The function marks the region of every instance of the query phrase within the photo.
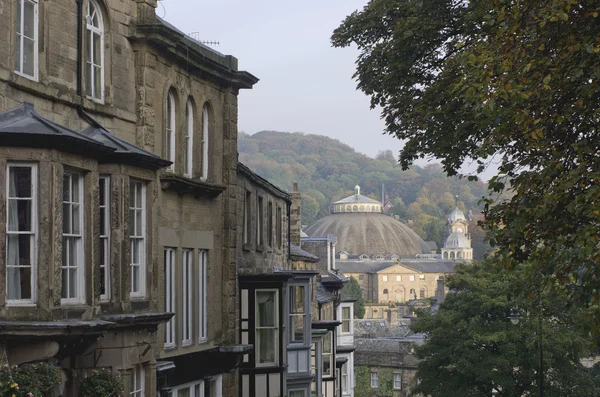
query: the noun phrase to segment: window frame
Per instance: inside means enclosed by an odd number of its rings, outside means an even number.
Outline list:
[[[209,390],[210,396],[207,397],[221,397],[223,396],[222,387],[222,375],[215,375],[209,382]]]
[[[84,43],[88,42],[93,44],[89,48],[85,47],[86,81],[86,97],[95,102],[104,103],[105,97],[105,61],[104,63],[105,54],[104,50],[105,42],[104,34],[105,34],[102,10],[99,4],[94,0],[87,0],[87,5],[85,21],[85,35],[89,35],[89,42],[84,39]],[[94,63],[93,49],[94,35],[98,35],[100,38],[100,55],[100,64]],[[90,11],[90,5],[93,5],[98,16],[98,23],[99,27],[95,27],[89,23]],[[95,96],[95,79],[92,77],[95,76],[95,67],[99,67],[100,71],[100,96]],[[88,84],[92,92],[88,92],[87,84]]]
[[[243,223],[243,244],[250,244],[251,229],[252,231],[251,224],[251,212],[252,207],[251,204],[252,192],[247,190],[245,192],[244,202]]]
[[[273,202],[270,200],[268,200],[267,205],[267,244],[269,248],[273,248],[274,244],[273,243]]]
[[[323,339],[322,348],[321,352],[322,360],[321,370],[322,378],[329,377],[334,377],[335,362],[333,362],[334,355],[333,354],[334,348],[333,331],[328,331],[326,335]],[[329,369],[326,373],[324,363],[326,357],[329,357]],[[329,338],[330,342],[329,346],[329,352],[326,352],[326,339]]]
[[[192,100],[188,99],[186,106],[186,127],[184,131],[184,176],[191,178],[193,175],[193,146],[194,124],[194,112]]]
[[[193,303],[194,299],[193,276],[193,259],[194,249],[183,249],[181,258],[182,262],[182,271],[181,275],[182,289],[182,324],[181,328],[182,332],[181,338],[183,346],[191,345],[193,340],[193,330],[194,326],[193,321]]]
[[[340,303],[340,319],[342,323],[340,326],[341,335],[348,335],[353,333],[353,305],[351,304],[346,304],[342,303],[341,305]],[[346,320],[344,317],[344,309],[347,309],[349,317]],[[344,324],[347,323],[348,327],[348,331],[344,331]]]
[[[72,297],[63,298],[62,282],[61,283],[61,305],[80,304],[84,303],[86,294],[85,287],[85,259],[84,255],[85,237],[85,219],[84,215],[85,209],[85,201],[84,192],[85,178],[82,172],[71,170],[65,170],[63,174],[63,199],[62,203],[63,209],[62,248],[64,257],[65,243],[65,238],[79,239],[76,249],[79,261],[76,266],[65,265],[63,260],[61,264],[61,282],[63,276],[63,272],[73,268],[77,271],[76,278],[76,294]],[[69,204],[70,208],[70,219],[73,220],[73,204],[79,205],[79,211],[80,233],[64,233],[64,212],[65,204]],[[77,176],[79,180],[78,188],[79,202],[72,201],[64,202],[64,179],[66,175],[70,175],[69,182],[70,186],[69,190],[71,194],[68,200],[73,200],[73,188],[73,176]]]
[[[288,289],[287,298],[288,302],[287,306],[288,310],[288,327],[289,331],[288,338],[288,345],[298,345],[305,346],[309,344],[310,332],[310,327],[308,321],[310,294],[308,283],[293,282],[288,284]],[[303,313],[293,313],[292,310],[293,306],[292,297],[292,288],[302,287],[303,301]],[[292,340],[293,324],[292,317],[301,317],[303,326],[303,340],[301,341]]]
[[[137,364],[132,367],[129,395],[132,397],[145,397],[145,368],[144,364]]]
[[[201,180],[205,180],[208,178],[209,166],[209,136],[210,130],[209,109],[209,104],[205,103],[203,107],[202,114],[202,137],[201,141],[202,153],[202,167]]]
[[[385,282],[389,281],[388,280],[388,276],[387,275],[383,275],[382,277],[382,281]]]
[[[15,34],[16,34],[14,61],[14,73],[18,75],[37,82],[39,79],[39,0],[17,0],[17,6],[20,10],[20,20],[16,21],[17,23]],[[23,34],[25,19],[25,3],[28,2],[34,4],[33,33],[33,37],[28,37],[26,38],[33,41],[33,76],[23,71],[24,63],[24,41],[26,36]],[[17,59],[17,53],[20,55],[19,59]],[[17,47],[20,49],[17,51]]]
[[[38,261],[38,198],[38,172],[36,163],[7,162],[6,171],[6,202],[5,247],[6,255],[5,257],[6,289],[5,293],[7,306],[34,306],[37,301],[37,283]],[[9,235],[22,235],[25,234],[30,234],[30,249],[31,271],[30,278],[31,298],[27,299],[9,299],[8,288],[8,239]],[[26,167],[30,168],[31,180],[31,232],[26,232],[21,231],[9,232],[9,220],[8,222],[10,195],[10,167],[15,167],[22,168]],[[22,200],[23,198],[17,196],[16,200]]]
[[[175,336],[176,332],[175,326],[176,324],[176,296],[175,292],[176,288],[176,248],[164,247],[164,254],[165,278],[165,312],[175,313],[165,324],[165,329],[164,348],[176,348],[176,340]]]
[[[102,302],[106,302],[110,301],[111,295],[111,241],[110,237],[111,231],[111,206],[110,195],[111,184],[109,175],[99,175],[99,186],[104,180],[104,197],[99,193],[100,198],[99,203],[99,209],[100,211],[99,218],[104,218],[105,231],[100,228],[100,249],[104,254],[104,261],[101,260],[99,265],[101,270],[104,269],[104,277],[102,277],[102,270],[100,279],[104,284],[104,294],[100,293],[100,299]],[[104,205],[102,204],[102,200],[104,200]]]
[[[378,382],[378,375],[377,371],[372,371],[370,380],[371,388],[377,388],[379,387]]]
[[[348,392],[349,388],[349,373],[348,362],[347,362],[342,365],[340,372],[341,376],[341,390],[342,394],[344,394]]]
[[[396,275],[396,281],[401,282],[402,280],[402,275]]]
[[[257,247],[264,247],[263,227],[264,228],[263,222],[264,214],[264,199],[261,195],[257,195],[257,206],[256,229],[257,234],[256,239],[256,243]]]
[[[402,388],[402,375],[398,373],[394,373],[393,376],[393,389],[396,390],[401,390]],[[397,386],[397,382],[399,382],[399,386]]]
[[[282,249],[283,241],[283,216],[282,207],[279,205],[277,205],[276,210],[276,231],[277,247],[278,249]]]
[[[207,332],[208,318],[207,304],[208,296],[207,291],[208,285],[207,281],[208,259],[208,250],[203,249],[198,251],[198,316],[199,320],[198,343],[206,343],[208,336]]]
[[[147,212],[146,193],[146,182],[141,180],[130,178],[130,185],[129,210],[129,229],[128,233],[130,241],[130,271],[131,275],[130,298],[146,298],[146,270],[147,266],[146,261],[147,250],[146,231],[147,227],[146,216]],[[132,211],[137,211],[141,211],[141,234],[131,236]],[[132,204],[131,191],[133,185],[136,185],[136,196],[134,200],[134,206],[137,199],[137,186],[141,187],[140,193],[141,197],[141,207],[131,207]],[[136,239],[140,244],[139,253],[139,263],[134,264],[133,260],[134,250],[133,244]],[[134,267],[138,266],[139,274],[139,291],[134,291]],[[135,231],[137,224],[134,222],[133,230]]]
[[[169,393],[169,397],[179,397],[179,392],[186,389],[190,390],[190,397],[205,397],[205,380],[198,380],[200,381],[195,381],[173,387]],[[200,393],[196,393],[196,389],[197,387]]]
[[[255,304],[254,338],[255,355],[255,367],[271,367],[278,366],[280,362],[279,355],[279,334],[281,326],[279,316],[279,290],[274,288],[260,288],[254,290]],[[275,306],[274,311],[275,318],[274,319],[274,326],[259,326],[259,302],[257,298],[260,292],[274,293],[274,302]],[[265,362],[261,363],[259,354],[260,348],[258,338],[258,329],[274,329],[275,340],[272,344],[274,351],[274,362]]]
[[[171,88],[168,92],[165,104],[165,148],[164,150],[166,159],[173,163],[167,167],[167,170],[171,172],[175,172],[176,166],[175,155],[176,157],[176,134],[177,130],[176,125],[177,122],[176,117],[176,105],[175,94]]]

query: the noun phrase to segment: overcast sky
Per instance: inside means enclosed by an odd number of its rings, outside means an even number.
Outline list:
[[[378,110],[370,111],[368,97],[356,90],[356,82],[352,80],[358,51],[354,48],[337,49],[330,46],[330,35],[347,15],[367,4],[367,0],[212,0],[162,0],[156,12],[186,33],[197,32],[201,40],[218,41],[220,45],[212,47],[219,52],[237,57],[240,69],[248,71],[260,79],[252,90],[242,90],[239,96],[239,130],[251,134],[264,130],[271,130],[326,135],[337,139],[370,156],[384,149],[390,149],[397,153],[401,146],[399,141],[382,133],[384,126]]]

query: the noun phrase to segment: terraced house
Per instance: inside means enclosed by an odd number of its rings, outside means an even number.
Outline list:
[[[127,396],[232,396],[237,394],[236,368],[250,348],[239,343],[237,271],[236,267],[237,93],[256,84],[256,77],[238,70],[236,58],[216,53],[155,16],[156,0],[13,0],[0,6],[0,135],[0,205],[0,214],[6,226],[0,229],[0,350],[11,365],[46,361],[62,370],[61,395],[78,397],[82,380],[95,369],[106,368],[121,375]]]

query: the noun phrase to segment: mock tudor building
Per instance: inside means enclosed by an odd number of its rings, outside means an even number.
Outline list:
[[[63,396],[78,396],[80,383],[93,369],[106,368],[122,375],[126,395],[151,397],[161,394],[175,397],[232,396],[237,394],[236,368],[250,349],[239,342],[237,315],[238,300],[236,260],[237,96],[239,89],[251,88],[258,79],[237,69],[237,59],[211,50],[156,16],[156,0],[14,0],[0,8],[0,88],[0,182],[7,188],[0,190],[0,214],[7,224],[0,232],[0,348],[11,365],[35,362],[52,362],[63,370]]]

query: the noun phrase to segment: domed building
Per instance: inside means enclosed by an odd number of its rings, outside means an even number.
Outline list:
[[[441,251],[443,259],[463,259],[469,261],[473,259],[473,251],[471,244],[470,236],[468,233],[468,222],[463,212],[457,207],[449,214],[448,219],[449,230],[450,234],[447,238]]]
[[[420,254],[428,254],[432,251],[422,238],[406,225],[382,213],[382,204],[378,201],[371,199],[360,194],[360,188],[357,184],[355,188],[355,194],[333,203],[330,210],[331,214],[319,220],[305,230],[306,234],[311,237],[333,235],[337,237],[336,250],[341,251],[346,251],[352,256],[359,256],[363,259],[382,257],[393,255],[398,256],[410,256]]]

